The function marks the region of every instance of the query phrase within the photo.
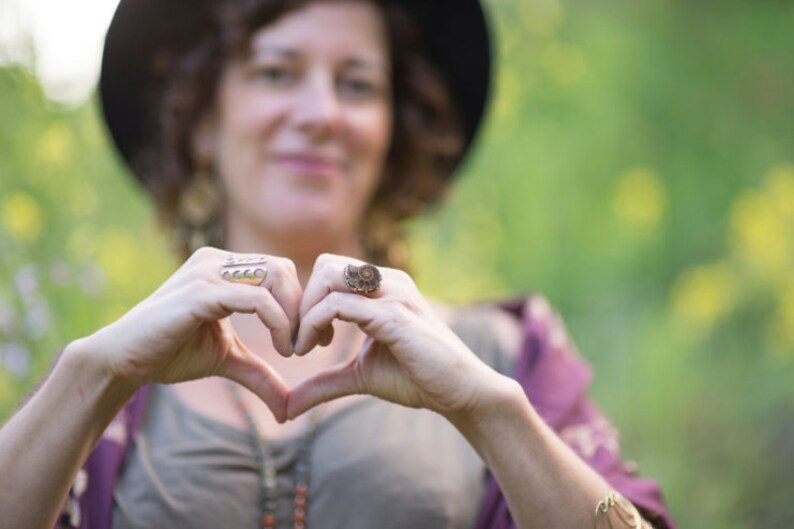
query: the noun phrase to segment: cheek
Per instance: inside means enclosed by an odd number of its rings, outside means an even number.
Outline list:
[[[392,139],[392,127],[391,114],[386,109],[378,112],[362,116],[353,126],[357,154],[361,163],[362,178],[368,181],[359,183],[369,188],[374,188],[381,177]]]
[[[250,187],[242,184],[253,184],[258,176],[264,150],[263,148],[274,134],[285,113],[285,106],[275,101],[265,101],[260,97],[253,97],[244,91],[227,93],[219,131],[217,157],[218,169],[231,195],[243,195],[236,198],[245,200],[245,196],[250,196]]]
[[[238,146],[249,150],[251,144],[257,145],[271,136],[273,132],[282,121],[287,112],[287,103],[276,98],[266,98],[259,95],[251,94],[250,91],[240,90],[230,93],[225,103],[221,128],[228,141],[226,145]]]
[[[386,108],[381,111],[374,124],[372,133],[373,143],[377,144],[379,150],[381,154],[381,159],[385,160],[387,154],[392,141],[393,121],[392,113],[390,108]]]

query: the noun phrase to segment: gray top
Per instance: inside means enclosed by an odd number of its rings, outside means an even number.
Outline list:
[[[442,416],[426,410],[410,409],[367,396],[320,419],[313,444],[307,526],[312,529],[431,528],[469,529],[473,527],[485,490],[485,465],[466,441]],[[113,529],[187,528],[192,529],[261,528],[259,469],[249,433],[200,414],[185,405],[170,386],[156,386],[122,475],[114,492]],[[481,359],[506,375],[512,372],[513,357],[497,339],[494,330],[510,317],[493,309],[476,308],[458,312],[451,327]],[[297,452],[303,441],[300,437],[270,442],[278,472],[279,510],[279,529],[292,527],[293,478]]]

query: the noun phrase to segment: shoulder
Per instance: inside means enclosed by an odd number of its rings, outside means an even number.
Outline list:
[[[577,349],[569,334],[562,318],[543,295],[533,293],[507,301],[471,304],[462,306],[454,306],[435,300],[431,301],[437,315],[459,335],[470,336],[490,336],[497,340],[502,349],[517,357],[523,339],[531,336],[541,340],[546,345],[569,354],[577,354]]]
[[[463,306],[453,306],[434,301],[433,306],[441,320],[455,332],[462,341],[482,360],[491,367],[504,374],[512,374],[515,364],[520,352],[522,336],[520,319],[514,314],[495,303],[486,303]]]
[[[521,300],[518,312],[521,316],[522,320],[523,333],[541,341],[545,347],[567,356],[578,356],[578,350],[568,331],[563,319],[544,296],[537,294],[532,294]]]
[[[499,372],[516,377],[521,382],[532,374],[547,373],[549,369],[556,373],[575,373],[577,379],[589,380],[589,368],[579,355],[562,319],[545,297],[539,294],[529,294],[510,301],[454,306],[435,301],[431,302],[439,318],[451,328],[477,356]]]

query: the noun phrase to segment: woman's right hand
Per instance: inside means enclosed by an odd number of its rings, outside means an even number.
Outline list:
[[[107,371],[114,381],[138,387],[150,382],[175,383],[213,376],[222,376],[239,383],[260,397],[270,408],[279,422],[286,420],[286,406],[288,387],[278,374],[261,358],[250,351],[237,337],[228,318],[232,313],[255,313],[270,332],[274,348],[284,356],[292,355],[292,341],[297,328],[302,291],[293,263],[287,259],[267,256],[267,275],[261,287],[225,281],[220,275],[227,252],[212,248],[202,248],[193,254],[159,289],[115,322],[80,341],[80,349],[91,352]]]

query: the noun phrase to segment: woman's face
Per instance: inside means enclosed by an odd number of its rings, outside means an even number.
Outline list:
[[[331,2],[314,2],[298,10],[290,12],[253,34],[250,57],[228,65],[221,82],[216,112],[200,138],[209,151],[226,189],[228,229],[250,229],[263,236],[295,238],[296,245],[314,238],[354,237],[358,232],[358,224],[380,179],[391,138],[392,127],[389,56],[382,16],[374,2],[359,0],[342,0]]]

